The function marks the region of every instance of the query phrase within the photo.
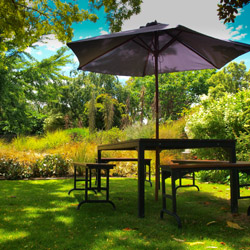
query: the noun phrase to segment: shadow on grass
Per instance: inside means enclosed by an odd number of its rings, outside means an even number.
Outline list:
[[[83,204],[79,211],[75,208],[85,193],[80,191],[73,191],[69,197],[67,193],[72,187],[73,181],[68,179],[64,180],[9,181],[1,181],[0,210],[0,239],[1,249],[134,249],[186,249],[191,246],[186,243],[199,242],[205,244],[201,246],[195,244],[191,249],[201,249],[211,246],[219,248],[227,245],[228,249],[239,249],[250,245],[249,222],[241,221],[242,217],[232,218],[230,214],[229,200],[221,197],[215,196],[213,192],[209,192],[207,187],[200,192],[190,189],[183,189],[178,191],[178,213],[183,221],[183,229],[179,230],[174,219],[164,214],[164,220],[160,220],[161,196],[157,203],[154,199],[154,190],[146,182],[145,193],[145,218],[141,219],[137,217],[137,181],[133,179],[112,178],[110,182],[110,198],[115,204],[117,208],[115,212],[110,204]],[[242,230],[235,230],[226,226],[226,220],[236,220],[246,229]],[[245,212],[249,204],[245,201],[240,201],[241,213]],[[207,222],[216,221],[208,227]]]

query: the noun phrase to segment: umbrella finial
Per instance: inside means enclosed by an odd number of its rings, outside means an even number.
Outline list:
[[[153,22],[147,23],[146,26],[147,27],[151,26],[156,25],[158,24],[156,20]]]
[[[150,22],[145,25],[147,26],[140,26],[140,28],[143,28],[156,25],[159,23],[155,20],[154,22]]]

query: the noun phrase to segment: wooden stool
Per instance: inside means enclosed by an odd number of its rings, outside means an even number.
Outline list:
[[[85,188],[78,188],[77,186],[77,182],[85,182],[86,175],[85,178],[77,178],[77,167],[80,167],[85,169],[86,168],[86,164],[84,163],[73,162],[74,170],[74,187],[68,191],[68,195],[70,195],[71,192],[75,190],[85,190]],[[89,184],[89,188],[91,188],[91,183],[92,173],[90,169],[89,174],[89,179],[88,177]],[[96,193],[95,189],[91,189],[95,192]]]
[[[87,203],[109,203],[114,207],[112,208],[116,209],[115,204],[111,201],[109,199],[109,171],[111,168],[112,170],[115,165],[116,164],[96,163],[86,163],[85,172],[85,200],[82,201],[78,204],[77,209],[79,210],[82,204]],[[105,190],[106,192],[106,199],[104,200],[90,200],[88,197],[88,191],[90,190],[96,190],[99,192],[101,192],[101,190]],[[97,187],[92,187],[91,184],[91,175],[89,178],[89,171],[94,170],[92,169],[96,169],[97,173]],[[106,186],[104,187],[101,186],[101,170],[105,170],[106,172]],[[90,182],[90,186],[89,184]]]

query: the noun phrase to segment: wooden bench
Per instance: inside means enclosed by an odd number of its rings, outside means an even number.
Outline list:
[[[79,210],[82,204],[87,203],[110,203],[113,207],[115,210],[115,205],[109,198],[109,172],[115,165],[116,164],[98,163],[81,163],[75,162],[73,163],[74,167],[74,188],[69,191],[68,193],[69,195],[71,191],[76,190],[85,190],[85,199],[78,204],[77,209]],[[95,192],[96,194],[96,191],[101,192],[101,190],[105,190],[106,192],[106,198],[103,200],[93,200],[89,199],[88,195],[88,191],[90,191],[90,190]],[[83,179],[77,179],[76,170],[77,166],[78,167],[84,168],[85,172],[85,178]],[[96,170],[97,176],[97,184],[94,188],[91,183],[91,178],[92,176],[91,171],[95,169]],[[102,188],[101,181],[101,170],[107,171],[105,176],[106,178],[106,186]],[[85,187],[83,188],[77,188],[76,186],[76,182],[78,181],[84,181],[85,183]]]
[[[163,214],[165,213],[172,216],[176,219],[179,228],[182,227],[181,219],[177,214],[176,189],[175,181],[179,178],[189,173],[205,170],[230,170],[230,178],[231,200],[231,213],[238,213],[238,199],[243,199],[250,198],[250,196],[240,196],[240,187],[245,186],[250,186],[250,184],[244,185],[239,185],[239,172],[245,172],[250,174],[250,163],[237,163],[219,162],[201,163],[197,163],[185,164],[160,166],[162,173],[162,209],[160,215],[161,218],[163,218]],[[166,194],[166,188],[165,181],[167,178],[171,178],[171,194]],[[166,198],[172,200],[172,209],[167,209],[166,204]],[[248,217],[250,214],[250,205],[247,211]]]
[[[229,163],[225,161],[209,160],[185,160],[175,159],[177,160],[172,160],[173,163],[182,164],[198,164],[202,163],[203,164],[220,163]],[[183,178],[179,178],[179,184],[180,185],[176,186],[176,191],[178,188],[187,187],[196,187],[199,192],[199,188],[195,183],[195,172],[191,172],[193,173],[190,173],[192,181],[192,184],[187,185],[183,185],[182,183],[182,179],[185,178],[185,179],[189,178],[186,176],[181,177]]]
[[[183,160],[175,159],[177,160],[172,160],[173,163],[182,164],[217,164],[217,163],[221,164],[230,163],[227,161],[209,160]],[[197,187],[197,188],[199,192],[199,188],[196,184],[195,186],[195,172],[192,173],[192,177],[193,183],[192,185],[182,185],[182,181],[181,181],[183,177],[181,178],[179,178],[179,184],[176,188],[176,190],[181,187],[193,187],[193,186]],[[250,185],[250,184],[239,184],[239,187],[249,187]],[[246,164],[250,163],[250,162],[239,161],[236,163],[242,164]],[[250,170],[241,171],[244,172],[250,175]],[[241,197],[240,198],[241,200]]]
[[[101,158],[101,162],[103,163],[116,162],[137,162],[138,160],[138,158]],[[145,181],[149,182],[151,187],[152,187],[151,176],[151,159],[147,159],[149,158],[145,159],[144,158],[145,166]],[[148,180],[147,178],[148,175]],[[148,170],[147,168],[148,166]]]

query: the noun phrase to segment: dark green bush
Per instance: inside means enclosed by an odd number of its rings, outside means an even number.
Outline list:
[[[41,177],[62,176],[66,176],[68,173],[69,168],[70,164],[70,161],[68,160],[63,159],[62,156],[58,155],[48,155],[41,159],[38,160],[34,163],[21,163],[17,161],[19,160],[13,159],[0,158],[0,176],[2,176],[6,178],[6,179],[10,179],[14,180],[17,179],[21,179],[33,177]]]
[[[71,139],[71,140],[76,142],[85,140],[89,138],[89,129],[87,128],[71,128],[73,129],[69,129],[65,130],[66,133],[70,135]]]
[[[31,175],[31,171],[30,167],[23,166],[25,165],[21,163],[20,163],[14,159],[9,159],[1,158],[0,161],[0,175],[1,175],[7,179],[12,180],[18,179],[29,178]]]
[[[34,165],[33,170],[34,176],[41,176],[45,177],[56,176],[64,176],[68,174],[69,167],[70,163],[68,160],[63,159],[61,155],[48,155],[41,159],[37,160],[35,164]]]
[[[229,171],[216,171],[211,170],[207,171],[202,171],[196,174],[200,179],[202,182],[206,182],[223,183],[227,183],[229,181],[230,175]]]

